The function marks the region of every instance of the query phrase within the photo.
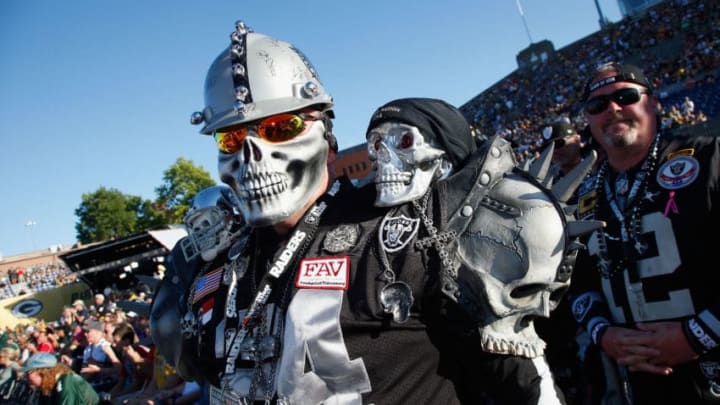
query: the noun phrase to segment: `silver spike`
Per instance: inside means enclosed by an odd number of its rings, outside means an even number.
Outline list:
[[[566,228],[568,235],[572,238],[584,235],[601,228],[607,224],[603,221],[593,220],[578,220],[576,221],[569,221]]]
[[[554,143],[552,143],[546,148],[545,148],[539,156],[533,160],[528,170],[529,174],[541,181],[545,179],[549,168],[552,162],[552,157],[554,149]]]
[[[552,194],[560,201],[564,203],[572,196],[578,186],[580,185],[587,174],[592,168],[597,158],[597,154],[594,150],[587,156],[566,175],[559,179],[557,183],[554,184],[551,190]]]
[[[554,179],[554,172],[550,171],[549,171],[545,178],[540,181],[543,186],[547,188],[549,188],[552,186]]]

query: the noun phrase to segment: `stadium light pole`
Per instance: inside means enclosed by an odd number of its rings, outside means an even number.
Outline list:
[[[604,15],[598,0],[594,0],[595,4],[599,17],[599,22],[601,30],[606,28],[608,24],[608,20],[607,19]]]
[[[519,13],[523,22],[530,44],[531,46],[533,43],[532,38],[526,21],[522,7],[520,3],[520,0],[516,0],[516,4]]]
[[[36,222],[34,220],[30,220],[26,222],[25,227],[26,227],[30,229],[30,233],[33,251],[37,250],[36,249],[35,241],[34,236],[33,230],[36,224]]]

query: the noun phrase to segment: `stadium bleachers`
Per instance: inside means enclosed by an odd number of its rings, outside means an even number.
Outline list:
[[[642,14],[626,18],[558,50],[546,61],[514,71],[460,107],[461,111],[483,137],[500,135],[522,148],[525,157],[538,151],[540,143],[540,131],[543,126],[560,119],[570,120],[579,130],[586,125],[581,109],[582,105],[580,98],[588,74],[594,66],[610,61],[633,63],[641,66],[663,97],[661,101],[664,108],[681,103],[686,95],[695,102],[695,112],[702,111],[711,122],[720,115],[720,96],[717,79],[720,75],[720,9],[720,2],[703,0],[667,0],[648,9]]]

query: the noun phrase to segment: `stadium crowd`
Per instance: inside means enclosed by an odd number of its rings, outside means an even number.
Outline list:
[[[614,60],[626,60],[641,63],[667,103],[663,105],[661,126],[669,128],[700,123],[715,115],[695,104],[693,94],[674,101],[671,94],[678,89],[691,89],[695,95],[707,92],[717,93],[717,76],[720,66],[720,2],[704,0],[670,0],[656,5],[637,17],[627,18],[557,51],[550,61],[515,71],[476,97],[461,108],[480,134],[501,136],[516,144],[520,162],[537,154],[543,144],[542,127],[558,121],[568,121],[580,131],[587,125],[581,113],[581,90],[593,67],[588,61],[599,63]],[[36,403],[40,394],[29,387],[21,372],[23,366],[33,354],[41,352],[54,353],[60,361],[89,382],[104,403],[170,404],[195,403],[200,399],[200,386],[183,381],[157,352],[149,330],[148,312],[128,310],[120,304],[130,302],[150,307],[153,295],[148,291],[119,292],[108,289],[94,296],[92,304],[79,300],[64,308],[62,316],[57,320],[23,324],[0,331],[0,403]],[[76,281],[75,275],[65,267],[55,264],[9,270],[0,280],[0,299],[55,287]]]
[[[720,65],[720,29],[717,23],[720,18],[720,2],[704,0],[669,0],[656,5],[636,17],[629,17],[559,50],[545,63],[537,63],[523,69],[518,69],[461,107],[462,111],[479,133],[485,136],[500,135],[517,145],[519,159],[524,160],[536,155],[542,145],[541,129],[551,123],[563,120],[572,123],[579,131],[587,125],[581,113],[583,88],[594,65],[611,61],[621,60],[643,66],[647,75],[659,91],[661,98],[669,101],[670,105],[663,105],[664,125],[702,122],[712,113],[696,107],[692,117],[679,117],[675,110],[681,108],[667,97],[676,89],[691,87],[694,94],[717,93],[717,76]]]
[[[26,404],[41,403],[41,395],[39,391],[31,389],[23,375],[23,368],[36,353],[52,353],[60,364],[64,365],[90,383],[102,403],[109,404],[133,404],[194,403],[200,396],[200,387],[192,383],[185,383],[155,350],[155,345],[149,333],[149,308],[152,302],[152,295],[147,288],[123,293],[106,289],[107,294],[97,293],[89,304],[80,299],[63,308],[61,316],[56,320],[16,324],[14,328],[7,327],[0,331],[0,404]],[[143,309],[137,312],[127,308]]]
[[[62,264],[47,263],[34,266],[13,268],[7,271],[4,275],[0,276],[0,299],[7,298],[58,287],[67,284],[77,281],[76,275]]]

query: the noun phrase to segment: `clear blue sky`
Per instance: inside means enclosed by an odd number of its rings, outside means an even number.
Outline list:
[[[598,30],[598,14],[593,0],[521,0],[529,37],[515,0],[437,1],[400,0],[318,1],[214,0],[210,1],[160,0],[3,0],[0,20],[0,252],[4,257],[76,241],[74,210],[80,205],[82,194],[93,192],[102,186],[153,200],[164,171],[182,156],[209,171],[217,182],[216,153],[211,138],[198,134],[199,127],[189,125],[190,113],[203,109],[203,81],[211,61],[227,45],[236,20],[243,19],[253,30],[293,43],[310,58],[335,101],[335,128],[342,149],[363,142],[367,121],[376,107],[392,99],[411,96],[436,97],[460,106],[516,68],[515,56],[532,42],[550,39],[558,49]],[[603,11],[612,22],[621,19],[616,0],[601,0]]]

